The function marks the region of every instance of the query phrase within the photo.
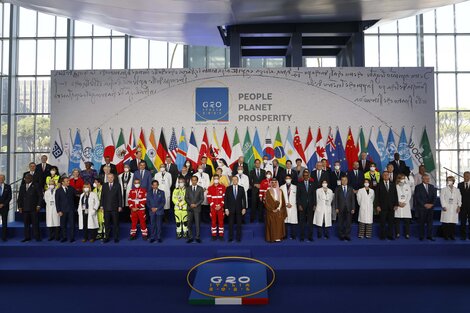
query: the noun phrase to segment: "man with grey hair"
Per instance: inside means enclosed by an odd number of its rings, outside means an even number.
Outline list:
[[[8,221],[9,205],[12,198],[12,192],[11,187],[10,185],[5,183],[5,175],[0,173],[0,213],[2,221],[2,241],[7,241],[7,227]]]
[[[416,186],[414,195],[415,201],[415,205],[419,215],[419,238],[422,242],[425,237],[425,225],[427,230],[427,239],[432,241],[436,241],[433,237],[433,211],[437,197],[437,191],[434,185],[430,184],[430,176],[427,172],[422,175],[422,183]]]

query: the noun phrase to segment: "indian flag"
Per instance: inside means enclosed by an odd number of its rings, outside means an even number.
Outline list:
[[[152,127],[151,132],[149,138],[149,142],[150,144],[148,148],[147,153],[145,157],[145,160],[148,166],[149,170],[151,170],[151,171],[156,169],[156,155],[157,147],[154,134],[154,130]]]

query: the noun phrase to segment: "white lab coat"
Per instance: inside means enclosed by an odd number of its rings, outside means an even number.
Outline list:
[[[288,194],[287,189],[287,184],[285,184],[280,187],[280,189],[283,193],[286,200],[286,206],[287,216],[285,220],[285,223],[294,224],[298,224],[297,206],[296,202],[297,186],[292,184],[290,186],[290,191]],[[292,206],[291,208],[287,208],[287,204],[291,204]]]
[[[210,179],[208,174],[204,172],[202,173],[197,172],[192,175],[195,176],[198,178],[198,183],[196,183],[204,189],[204,200],[203,205],[208,205],[207,196],[207,190],[210,185]]]
[[[121,191],[124,196],[124,192],[125,193],[124,202],[124,206],[127,206],[127,202],[129,194],[129,193],[132,189],[132,187],[134,183],[134,178],[133,180],[134,174],[129,172],[129,181],[127,185],[126,190],[124,190],[124,186],[122,182],[122,178],[124,174],[124,173],[119,174],[118,176],[118,180],[121,187]]]
[[[56,189],[53,189],[52,192],[49,190],[45,191],[44,196],[44,200],[46,204],[46,223],[47,227],[59,227],[60,225],[60,217],[57,212],[55,202],[55,195]]]
[[[247,206],[248,204],[248,196],[247,198],[248,191],[250,187],[249,180],[248,176],[244,174],[238,174],[236,175],[238,178],[238,185],[243,187],[245,191],[245,195]]]
[[[97,214],[97,210],[99,209],[100,202],[96,193],[92,192],[90,192],[88,202],[88,221],[87,219],[88,224],[87,225],[88,229],[98,229],[99,227]],[[78,207],[79,229],[83,229],[83,214],[82,214],[85,209],[82,206],[82,200],[85,194],[86,193],[82,193],[80,197],[80,199]]]
[[[446,208],[446,211],[442,210],[441,215],[440,221],[443,223],[458,223],[458,217],[457,208],[461,206],[462,200],[461,194],[459,189],[455,187],[451,188],[447,186],[441,190],[440,196],[441,204],[442,208]]]
[[[231,169],[224,164],[221,168],[222,170],[222,175],[228,176],[227,177],[229,180],[230,182],[230,178],[232,175],[232,173]]]
[[[171,192],[172,178],[170,173],[165,171],[164,176],[162,172],[157,172],[154,177],[154,179],[158,181],[159,185],[158,189],[164,191],[165,195],[165,200],[166,200],[164,208],[164,210],[166,210],[170,209],[170,205],[171,201],[170,200]]]
[[[272,161],[268,160],[265,164],[264,161],[261,163],[261,168],[265,170],[266,172],[269,171],[272,173],[273,173],[273,166]]]
[[[398,184],[396,185],[398,200],[399,203],[404,202],[406,206],[402,207],[398,206],[398,207],[394,214],[395,218],[411,218],[411,211],[410,200],[412,196],[412,191],[410,186],[406,183],[401,186]]]
[[[365,188],[360,188],[357,193],[357,199],[359,207],[358,222],[366,224],[373,224],[374,202],[375,194],[373,189],[369,187],[369,192],[368,194]]]
[[[325,227],[330,227],[332,224],[332,203],[334,198],[334,194],[332,190],[328,188],[326,190],[326,194],[324,188],[318,188],[316,191],[316,195],[317,203],[316,208],[314,213],[313,224],[322,227],[324,221]]]

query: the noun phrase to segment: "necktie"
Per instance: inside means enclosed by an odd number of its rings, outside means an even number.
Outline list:
[[[1,184],[0,187],[0,198],[3,194],[3,189]]]
[[[144,171],[142,169],[141,173],[141,177],[143,180],[144,176]]]
[[[235,200],[237,196],[237,188],[238,187],[234,186],[234,196]]]
[[[465,183],[465,189],[468,190],[468,183]]]
[[[357,170],[354,170],[354,172],[357,179]]]
[[[196,187],[193,187],[193,192],[197,191],[196,190]]]
[[[155,197],[156,195],[156,190],[154,188],[153,193]]]
[[[169,171],[170,167],[169,163],[167,166],[167,171]]]
[[[366,161],[364,159],[362,162],[363,171],[365,169],[365,165]]]
[[[43,173],[45,170],[45,164],[43,164],[42,167]]]
[[[393,173],[390,173],[390,180],[394,181],[393,180]]]
[[[388,181],[384,184],[386,184],[386,190],[389,191],[389,185]]]
[[[428,193],[428,185],[426,183],[425,186],[426,193]]]
[[[112,183],[109,184],[110,189],[111,191],[113,184]]]
[[[259,169],[256,170],[257,176],[259,179]]]
[[[345,198],[347,194],[347,190],[346,186],[343,186],[343,190],[344,196]]]
[[[305,181],[306,192],[307,191],[308,193],[308,189],[309,185],[308,187],[308,181]]]
[[[317,171],[317,179],[319,182],[321,175],[321,171]]]
[[[292,170],[288,169],[287,174],[290,175],[291,175],[291,171]]]

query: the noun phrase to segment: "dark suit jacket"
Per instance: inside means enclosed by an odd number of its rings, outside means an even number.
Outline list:
[[[44,178],[44,184],[42,184],[42,178],[41,174],[37,171],[35,171],[33,175],[33,181],[31,182],[41,185],[43,189],[45,185],[45,179],[47,178]],[[28,174],[30,174],[30,171],[28,171],[23,173],[23,178],[21,184],[24,185],[25,183],[25,176]]]
[[[347,176],[348,178],[348,185],[349,185],[355,190],[357,190],[363,187],[364,179],[364,172],[360,171],[362,170],[357,170],[357,176],[355,175],[354,170],[350,170],[352,171],[349,171]]]
[[[426,192],[426,190],[424,186],[425,185],[421,183],[415,187],[415,191],[414,196],[415,201],[416,209],[425,209],[424,205],[430,203],[434,205],[437,199],[437,192],[436,188],[432,185],[428,183],[428,192]]]
[[[399,204],[396,186],[393,182],[389,181],[389,190],[387,191],[385,184],[382,179],[377,186],[375,190],[375,195],[374,206],[376,207],[380,206],[381,210],[394,210],[394,207]]]
[[[170,164],[170,168],[168,170],[168,167],[166,163],[165,162],[166,169],[167,167],[167,173],[168,171],[171,175],[172,179],[172,185],[174,184],[178,176],[179,172],[177,166],[173,163]]]
[[[12,190],[10,185],[5,183],[4,183],[3,187],[3,191],[1,196],[0,197],[0,204],[3,204],[3,208],[0,208],[0,212],[8,212],[9,210],[9,205],[12,198]]]
[[[109,184],[109,183],[104,184],[102,188],[101,196],[101,200],[100,207],[103,207],[104,211],[118,211],[118,207],[123,207],[123,200],[121,187],[119,183],[115,180],[113,183],[112,189],[110,191]]]
[[[134,173],[135,171],[139,170],[139,165],[141,161],[145,161],[144,160],[140,160],[134,159],[129,162],[130,170],[130,172]],[[146,168],[144,169],[149,170],[146,162],[145,167]]]
[[[462,198],[462,203],[461,207],[464,208],[470,208],[470,181],[469,183],[469,187],[466,191],[465,188],[465,184],[466,183],[462,182],[458,184],[458,189],[460,190]]]
[[[400,160],[398,165],[395,160],[388,163],[392,165],[393,165],[394,169],[393,171],[395,176],[406,171],[406,165],[404,161]]]
[[[281,186],[285,184],[285,180],[286,170],[283,168],[279,166],[277,170],[277,175],[274,175],[275,171],[275,169],[273,169],[273,177],[277,179],[279,183],[279,186]]]
[[[315,168],[310,174],[314,184],[314,188],[317,189],[321,187],[321,182],[325,180],[329,183],[330,181],[330,175],[327,171],[323,170],[321,172],[320,179],[318,179],[317,171]],[[302,180],[302,175],[301,174],[298,178]],[[332,188],[332,190],[335,190],[335,188]]]
[[[245,191],[243,187],[242,186],[238,186],[238,190],[236,200],[234,197],[233,190],[233,186],[230,186],[226,188],[224,203],[225,209],[228,209],[230,213],[237,213],[241,212],[242,209],[246,209],[247,206],[246,201]]]
[[[138,170],[134,172],[134,176],[133,179],[139,179],[141,184],[141,187],[147,190],[147,191],[151,189],[151,183],[153,179],[153,177],[150,171],[146,170],[144,170],[144,178],[142,179],[140,170]],[[134,186],[134,182],[132,182],[132,186]]]
[[[238,160],[232,167],[232,176],[236,176],[234,175],[238,174],[238,169],[239,165]],[[244,162],[242,166],[243,166],[243,173],[248,176],[249,176],[249,169],[247,163]]]
[[[201,210],[201,206],[204,201],[204,191],[202,187],[201,186],[197,186],[195,191],[193,191],[193,187],[191,184],[190,186],[186,188],[185,199],[188,205],[188,210],[200,211]],[[198,206],[195,208],[190,208],[191,204],[195,204]]]
[[[26,184],[21,185],[18,196],[17,203],[18,208],[22,208],[24,212],[31,212],[35,211],[38,206],[39,206],[42,199],[42,194],[43,188],[36,183],[33,182],[30,186],[28,190],[26,190]]]
[[[112,173],[116,175],[118,174],[117,171],[116,165],[115,165],[111,163],[110,164],[110,173]],[[103,175],[104,174],[104,170],[103,169],[106,164],[103,164],[100,168],[99,175]]]
[[[298,180],[299,178],[296,170],[295,170],[291,168],[290,172],[289,176],[290,175],[292,179],[292,183],[293,185],[297,185],[298,184]],[[286,171],[285,175],[287,175],[287,171],[288,171],[286,168],[285,173]]]
[[[370,169],[371,162],[368,160],[366,160],[365,168],[362,164],[362,160],[358,160],[359,164],[359,169],[364,172],[364,173],[369,171]]]
[[[77,211],[77,207],[75,207],[75,200],[76,190],[72,187],[69,186],[66,193],[62,187],[61,187],[56,190],[55,195],[55,200],[56,208],[57,212],[73,212]]]
[[[307,192],[305,185],[304,180],[298,182],[297,187],[297,196],[296,194],[297,200],[297,206],[301,205],[302,206],[304,210],[313,210],[313,208],[316,204],[316,189],[313,182],[309,180],[309,187]]]
[[[260,184],[263,179],[264,181],[266,174],[265,170],[260,168],[260,174],[258,178],[256,174],[256,168],[252,169],[249,176],[250,186],[252,189],[255,183],[256,184]]]
[[[345,172],[341,171],[340,170],[338,174],[336,171],[331,171],[330,174],[329,188],[332,190],[336,190],[336,189],[338,186],[337,181],[342,179],[340,178],[348,175]]]
[[[42,169],[42,163],[38,163],[40,164],[36,164],[36,168],[35,172],[37,172],[40,176],[41,181],[40,182],[42,186],[44,186],[46,182],[46,178],[50,175],[50,170],[52,166],[50,164],[46,163],[44,172]]]
[[[334,196],[335,209],[337,209],[341,211],[345,210],[349,212],[356,209],[355,208],[355,195],[351,186],[347,186],[347,192],[345,197],[343,190],[343,186],[338,186],[335,190],[335,198]]]

